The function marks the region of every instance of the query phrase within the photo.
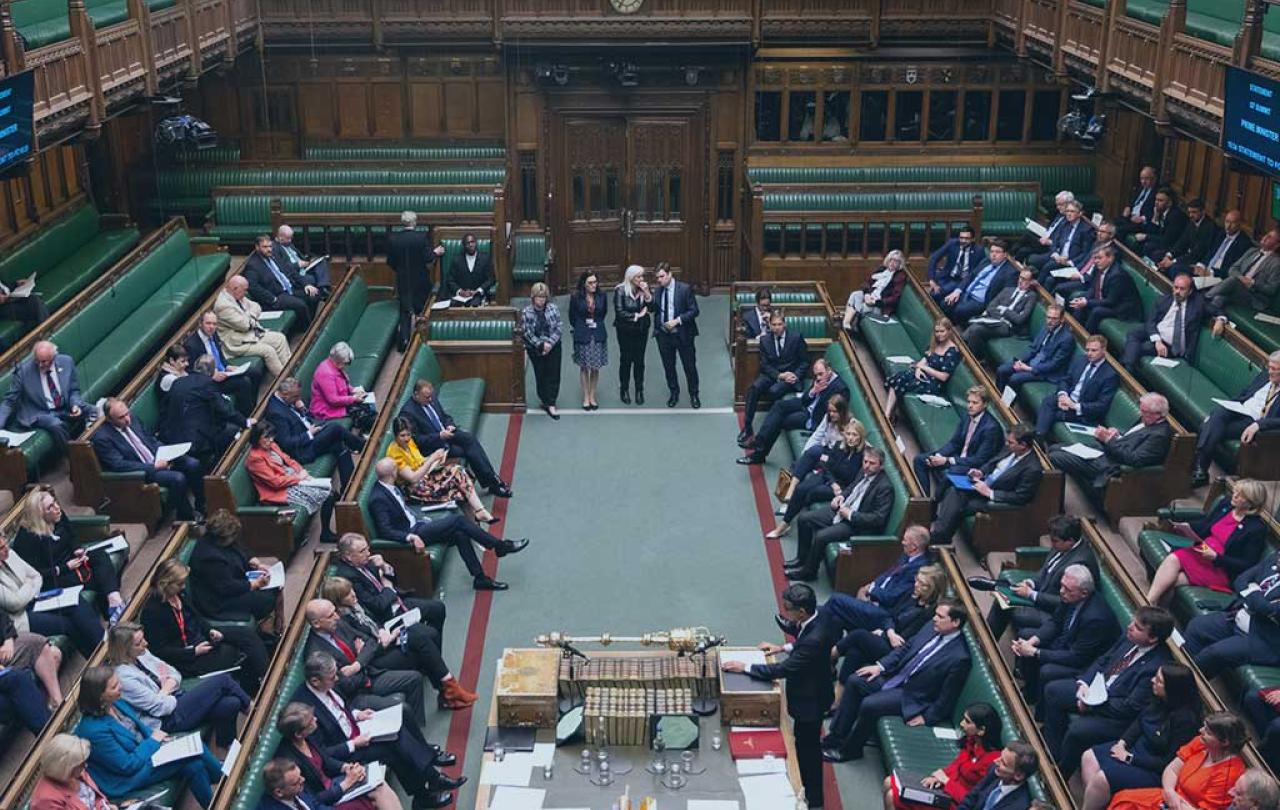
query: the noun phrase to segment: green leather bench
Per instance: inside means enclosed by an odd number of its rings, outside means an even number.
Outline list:
[[[778,288],[780,289],[771,289],[771,301],[775,304],[816,304],[821,302],[817,290],[795,290]],[[755,305],[755,290],[741,290],[736,293],[736,303],[739,307]]]
[[[949,764],[955,757],[959,749],[957,741],[938,737],[930,726],[909,727],[900,717],[885,717],[877,721],[881,758],[886,774],[903,771],[925,775]],[[967,707],[978,702],[987,703],[996,709],[1002,721],[1002,740],[1005,744],[1020,739],[1014,719],[996,683],[988,662],[981,653],[981,648],[970,627],[967,623],[963,631],[970,652],[971,666],[969,674],[956,703],[951,727],[957,729]],[[1029,784],[1033,798],[1043,800],[1047,798],[1041,779],[1036,775]]]
[[[492,192],[472,193],[426,193],[377,195],[319,194],[279,195],[286,222],[291,213],[374,213],[395,214],[408,210],[424,213],[484,213],[493,211],[494,199]],[[271,228],[271,195],[216,195],[213,208],[215,223],[208,228],[210,234],[224,241],[247,242]],[[374,226],[374,233],[385,233],[389,226]],[[353,227],[352,232],[365,233],[366,227]]]
[[[1038,202],[1034,191],[978,191],[902,192],[766,192],[763,196],[766,215],[770,212],[815,211],[898,211],[963,210],[972,207],[974,194],[981,192],[983,203],[983,233],[989,235],[1017,234],[1025,230],[1024,218],[1036,216]],[[820,224],[809,224],[811,228],[822,228]],[[791,223],[798,230],[799,223]]]
[[[450,267],[454,259],[462,253],[461,238],[450,237],[439,240],[439,244],[444,247],[444,253],[440,259],[440,266],[444,272]],[[477,253],[491,253],[492,243],[490,238],[477,238]]]
[[[14,0],[11,7],[12,18],[17,32],[28,51],[70,38],[69,8],[66,0]],[[86,12],[95,29],[119,23],[128,19],[127,0],[85,0]]]
[[[546,240],[544,234],[539,233],[517,234],[514,240],[514,252],[512,270],[512,278],[515,283],[530,284],[545,280],[547,260]]]
[[[432,318],[429,323],[429,341],[481,341],[510,342],[513,338],[513,322],[507,319],[456,319]]]
[[[1233,45],[1234,38],[1242,27],[1245,4],[1244,0],[1187,0],[1185,31],[1188,35],[1229,47]]]
[[[1261,348],[1268,354],[1280,348],[1280,325],[1260,321],[1255,317],[1258,313],[1252,307],[1237,305],[1227,306],[1226,313],[1228,318],[1235,326],[1238,331]],[[1277,315],[1278,310],[1274,303],[1264,314]]]
[[[1108,318],[1103,321],[1099,328],[1100,332],[1107,337],[1112,354],[1117,354],[1124,345],[1129,332],[1143,324],[1145,320],[1125,320],[1117,318]],[[1138,291],[1143,315],[1150,312],[1162,294],[1163,290],[1157,290],[1147,278],[1142,270],[1135,268],[1125,261],[1122,265],[1124,271],[1129,275]]]
[[[1168,0],[1126,0],[1125,15],[1137,19],[1154,26],[1160,26],[1168,7]],[[1102,6],[1102,2],[1095,2],[1096,5]]]
[[[384,143],[372,145],[365,143],[355,144],[326,143],[304,147],[303,158],[309,160],[343,161],[408,160],[504,160],[506,155],[505,147],[500,144],[404,144]]]
[[[0,260],[0,280],[11,287],[21,278],[37,273],[36,288],[51,311],[55,311],[86,287],[140,241],[137,228],[105,228],[100,214],[92,204],[86,204],[38,231],[7,250]],[[11,345],[23,335],[23,325],[13,321],[2,321],[0,325],[0,340]]]

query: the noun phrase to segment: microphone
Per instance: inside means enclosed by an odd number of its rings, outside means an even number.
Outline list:
[[[699,641],[692,650],[693,654],[704,653],[710,649],[724,644],[727,639],[723,636],[708,636]]]
[[[570,654],[579,657],[585,661],[590,661],[589,657],[579,650],[573,644],[566,640],[560,640],[557,645]]]

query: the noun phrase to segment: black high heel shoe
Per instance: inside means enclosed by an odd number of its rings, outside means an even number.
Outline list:
[[[627,404],[631,404],[632,401],[628,389],[626,385],[620,387],[620,399],[622,403]]]

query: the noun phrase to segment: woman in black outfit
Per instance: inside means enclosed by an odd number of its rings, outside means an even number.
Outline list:
[[[644,268],[638,265],[632,265],[625,270],[624,280],[614,290],[615,327],[619,346],[619,373],[621,402],[630,404],[629,384],[634,370],[636,405],[644,404],[645,353],[651,325],[650,308],[653,296],[644,277]]]
[[[103,551],[86,552],[82,549],[74,528],[51,491],[41,490],[32,494],[26,502],[12,546],[18,555],[41,574],[44,588],[50,589],[80,586],[96,592],[105,599],[105,615],[113,626],[124,610],[124,601],[119,591],[119,575],[108,555]]]
[[[152,593],[141,613],[141,621],[150,647],[156,655],[179,670],[187,678],[239,667],[232,675],[249,694],[255,694],[267,666],[268,656],[265,645],[254,629],[243,627],[225,627],[221,630],[211,629],[181,596],[191,570],[179,560],[171,558],[160,563],[154,576]]]
[[[1085,785],[1084,808],[1090,810],[1105,808],[1114,793],[1126,789],[1160,787],[1165,768],[1181,747],[1197,735],[1202,721],[1202,709],[1194,677],[1189,668],[1178,664],[1164,664],[1152,679],[1153,697],[1145,711],[1134,720],[1120,740],[1095,746],[1084,754],[1082,761],[1082,777]]]
[[[236,619],[250,614],[264,632],[275,634],[280,631],[277,608],[283,588],[264,589],[269,582],[269,569],[256,558],[248,558],[237,545],[242,529],[240,521],[227,510],[220,509],[208,519],[204,534],[196,543],[189,562],[192,571],[191,596],[195,610],[213,619]]]

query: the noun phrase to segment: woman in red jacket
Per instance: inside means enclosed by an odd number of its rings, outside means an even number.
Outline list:
[[[283,451],[275,442],[275,430],[269,421],[259,421],[251,428],[249,440],[250,447],[245,464],[260,501],[265,504],[286,505],[305,511],[309,515],[320,514],[321,528],[320,542],[336,542],[337,537],[330,527],[333,514],[335,497],[332,487],[332,479],[316,479],[298,462]]]
[[[984,778],[1002,751],[1001,735],[1002,729],[1001,717],[993,707],[985,703],[974,703],[967,708],[960,724],[961,739],[960,750],[951,763],[924,777],[920,782],[924,788],[943,792],[952,799],[953,805],[960,802],[973,786]],[[885,779],[886,806],[902,810],[919,810],[930,806],[902,800],[896,774]]]

